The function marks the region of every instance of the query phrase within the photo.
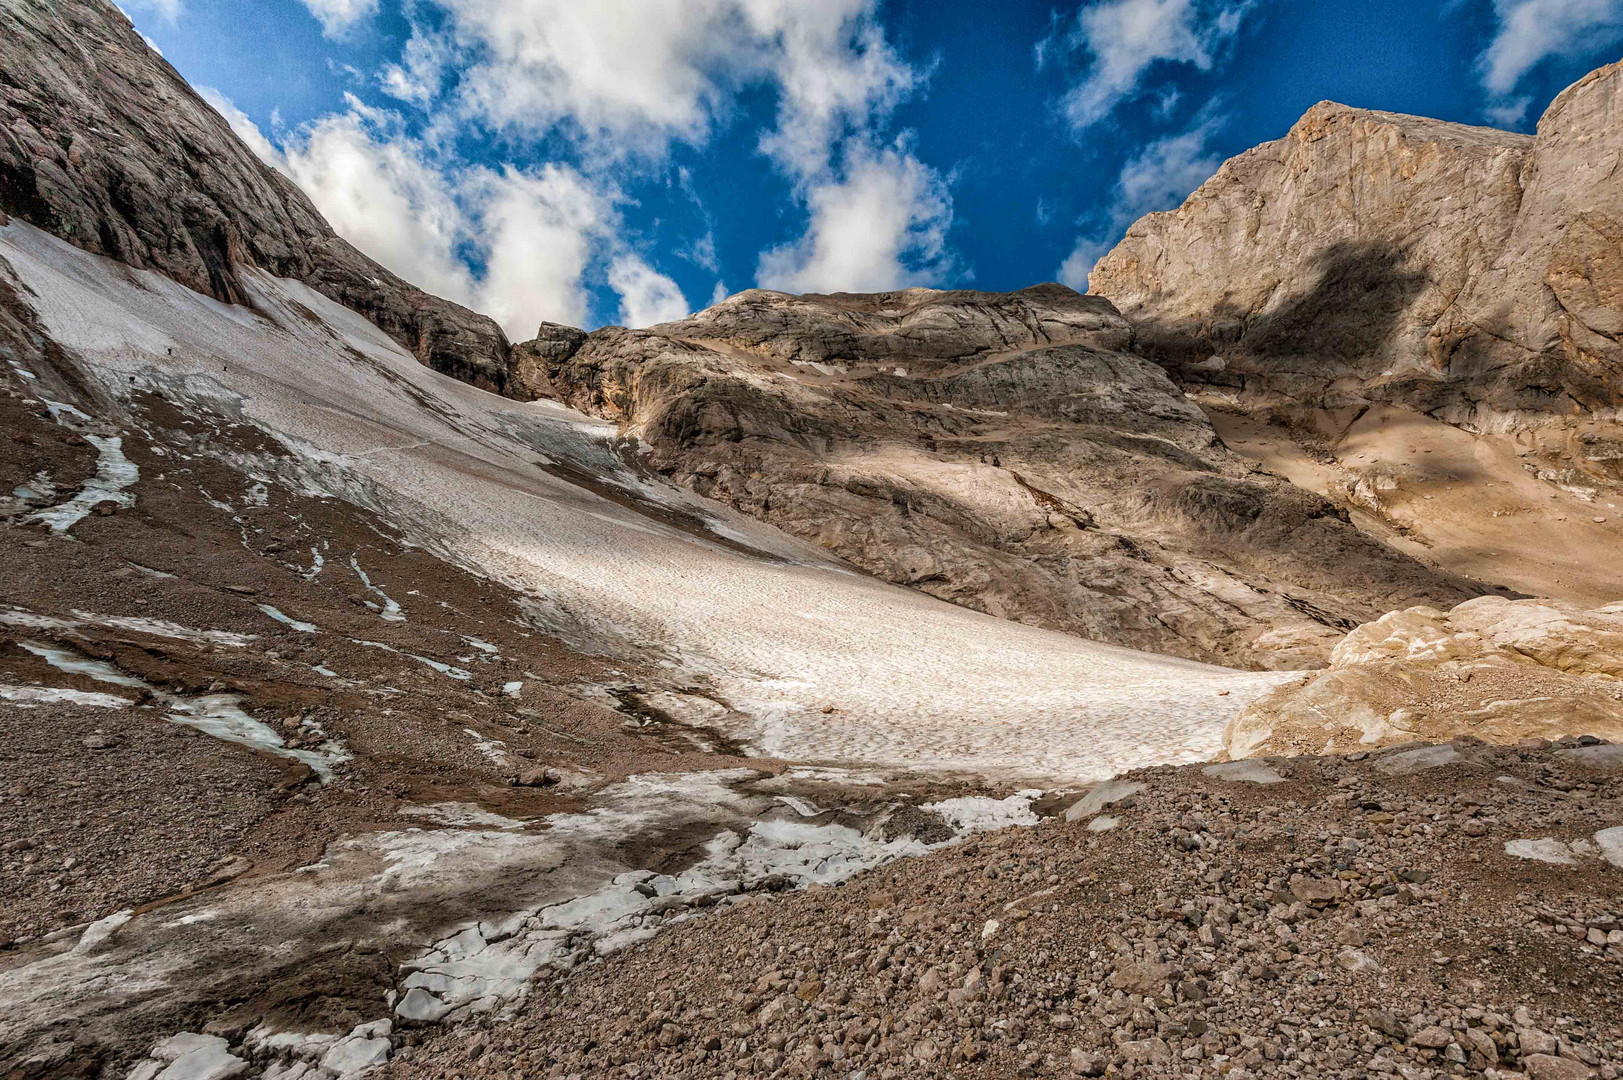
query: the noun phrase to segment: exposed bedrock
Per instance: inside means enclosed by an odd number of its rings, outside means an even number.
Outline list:
[[[1129,352],[1134,330],[1109,302],[1050,283],[1008,294],[917,289],[885,294],[794,297],[760,290],[745,292],[685,320],[644,330],[604,329],[572,349],[554,334],[514,350],[545,366],[546,381],[567,404],[615,421],[650,447],[650,464],[692,488],[827,548],[870,573],[991,614],[1124,645],[1248,667],[1317,667],[1347,628],[1414,601],[1453,604],[1481,591],[1469,582],[1442,574],[1360,533],[1332,503],[1261,471],[1226,450],[1201,411],[1157,365]]]
[[[1254,406],[1276,406],[1288,414],[1396,403],[1476,431],[1505,431],[1586,421],[1616,421],[1623,356],[1623,63],[1593,71],[1555,99],[1531,136],[1321,102],[1283,137],[1232,158],[1177,210],[1146,216],[1094,267],[1090,290],[1115,302],[1137,327],[1143,352],[1163,363],[1180,383]],[[1590,430],[1564,453],[1577,468],[1612,480],[1619,432],[1609,423],[1609,436]]]

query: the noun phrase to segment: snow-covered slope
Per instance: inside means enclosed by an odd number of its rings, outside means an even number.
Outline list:
[[[16,222],[0,229],[0,249],[52,337],[86,361],[114,397],[150,389],[183,408],[201,404],[273,433],[296,451],[297,459],[258,462],[285,482],[378,510],[419,546],[532,595],[537,625],[591,651],[658,661],[671,675],[666,705],[767,753],[795,758],[1078,780],[1153,761],[1185,761],[1212,755],[1232,714],[1282,676],[1240,673],[1096,644],[976,614],[860,576],[811,547],[644,474],[610,426],[547,402],[516,404],[427,370],[376,327],[300,283],[245,272],[254,308],[221,304],[155,274],[127,269]]]

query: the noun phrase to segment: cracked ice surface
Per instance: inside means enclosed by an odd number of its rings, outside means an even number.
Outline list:
[[[759,888],[832,884],[901,857],[923,854],[946,844],[927,845],[909,836],[890,840],[843,825],[804,821],[758,820],[718,831],[703,847],[703,856],[695,865],[672,876],[639,869],[618,874],[596,891],[503,918],[464,926],[406,965],[396,1015],[424,1022],[488,1009],[526,994],[533,975],[543,966],[569,968],[587,957],[607,955],[654,936],[660,929],[718,902],[726,903]],[[753,775],[746,769],[696,774],[637,776],[603,791],[604,805],[582,814],[555,815],[547,820],[550,836],[569,837],[573,842],[603,843],[663,820],[681,820],[707,804],[745,809],[753,803],[728,786]],[[924,806],[941,814],[954,828],[954,841],[969,833],[1037,820],[1030,803],[1040,792],[1028,791],[1000,800],[983,797],[952,799]],[[381,841],[405,874],[431,872],[430,850],[465,842],[510,848],[525,841],[517,836],[465,841],[447,834]],[[820,812],[801,799],[791,810],[802,818]]]
[[[0,251],[22,279],[51,335],[80,354],[114,394],[159,387],[180,407],[205,403],[275,434],[293,451],[299,485],[377,510],[422,547],[528,594],[537,624],[584,648],[663,663],[676,685],[697,685],[730,708],[725,734],[759,751],[809,762],[903,770],[925,762],[939,770],[1073,783],[1150,763],[1206,760],[1219,749],[1224,725],[1249,701],[1289,673],[1243,673],[1110,647],[985,616],[852,573],[815,548],[637,471],[614,427],[548,402],[516,404],[427,370],[373,325],[301,284],[244,272],[256,309],[223,305],[154,274],[106,271],[106,263],[19,222],[0,228]],[[628,496],[613,502],[534,466],[537,459],[567,463]],[[635,508],[641,502],[699,524],[685,530]]]

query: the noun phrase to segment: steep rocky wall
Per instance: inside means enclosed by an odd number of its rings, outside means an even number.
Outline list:
[[[875,575],[990,614],[1139,648],[1247,667],[1317,667],[1345,630],[1415,596],[1464,599],[1481,587],[1429,569],[1358,532],[1332,503],[1243,463],[1223,446],[1201,410],[1154,364],[1128,352],[1133,330],[1108,301],[1048,284],[1008,294],[915,290],[875,295],[794,296],[748,291],[683,321],[643,330],[604,329],[579,342],[554,334],[517,346],[567,404],[615,421],[651,448],[649,463],[693,489],[821,545]]]
[[[1322,103],[1308,112],[1285,137],[1232,158],[1178,209],[1142,218],[1092,272],[1090,290],[1114,301],[1138,328],[1143,347],[1186,385],[1226,388],[1252,400],[1331,409],[1380,402],[1402,404],[1477,430],[1534,426],[1569,417],[1615,417],[1623,356],[1623,180],[1617,172],[1623,148],[1622,65],[1611,65],[1576,83],[1550,105],[1535,137]]]
[[[500,328],[489,319],[419,290],[387,271],[338,237],[294,184],[258,160],[173,68],[146,44],[121,12],[103,0],[0,0],[0,215],[12,214],[92,252],[158,272],[227,303],[247,302],[235,268],[246,263],[304,282],[376,323],[430,367],[493,391],[507,390],[509,345]]]

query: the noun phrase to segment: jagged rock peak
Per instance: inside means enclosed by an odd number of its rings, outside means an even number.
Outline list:
[[[1619,401],[1623,321],[1623,188],[1615,174],[1623,149],[1622,64],[1589,74],[1558,97],[1540,121],[1537,137],[1325,103],[1315,106],[1282,138],[1233,157],[1177,210],[1146,216],[1094,268],[1090,291],[1109,298],[1135,323],[1146,350],[1184,382],[1307,407],[1335,408],[1381,402],[1402,404],[1478,430],[1536,425],[1562,416],[1611,415]]]
[[[248,302],[237,271],[245,264],[301,281],[374,322],[431,367],[494,391],[506,390],[509,345],[495,322],[411,286],[363,255],[335,233],[297,186],[254,156],[227,124],[139,34],[118,8],[102,0],[6,0],[0,7],[0,214],[9,214],[95,253],[157,272],[228,303]]]

